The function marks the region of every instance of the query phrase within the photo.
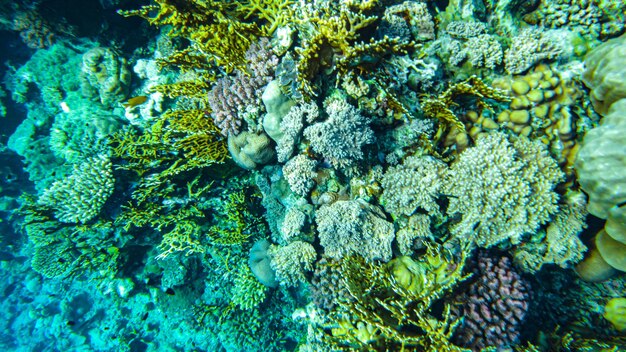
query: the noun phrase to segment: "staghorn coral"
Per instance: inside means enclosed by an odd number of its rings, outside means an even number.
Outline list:
[[[454,299],[462,304],[453,307],[453,317],[464,317],[463,321],[456,330],[454,338],[460,345],[471,348],[476,352],[488,347],[500,349],[511,347],[518,343],[524,321],[529,307],[530,295],[530,286],[514,269],[508,257],[492,258],[481,252],[477,260],[474,280],[465,291]]]
[[[218,80],[209,93],[208,102],[212,112],[211,115],[217,125],[225,137],[230,133],[236,135],[241,131],[244,121],[255,121],[260,117],[261,99],[264,87],[272,80],[278,60],[269,47],[269,40],[263,38],[257,43],[253,43],[246,52],[245,57],[247,64],[247,71],[238,70],[234,76],[226,76]]]
[[[270,265],[276,276],[276,278],[282,285],[295,287],[302,282],[306,282],[306,272],[312,271],[313,267],[313,263],[316,259],[317,254],[313,246],[307,242],[299,241],[294,241],[284,246],[278,246],[272,245],[268,250],[268,254],[271,259]]]
[[[524,29],[512,39],[510,47],[506,50],[504,59],[506,71],[512,74],[521,74],[536,64],[543,60],[552,60],[566,55],[568,49],[564,38],[569,34],[561,30],[542,30],[538,28],[529,27]]]
[[[85,159],[81,164],[75,164],[71,175],[64,179],[58,180],[45,190],[39,198],[38,203],[53,208],[55,216],[59,221],[69,223],[87,223],[97,215],[113,191],[114,187],[114,181],[111,162],[106,156],[101,155]]]
[[[383,192],[381,197],[381,201],[386,211],[396,216],[410,216],[417,212],[424,211],[431,215],[436,215],[440,214],[439,207],[435,201],[440,192],[442,177],[446,170],[446,165],[442,162],[430,156],[410,156],[405,159],[402,165],[391,167],[385,172],[382,181]]]
[[[464,151],[448,171],[443,192],[451,197],[447,211],[448,215],[462,217],[459,222],[451,226],[450,231],[454,236],[471,239],[481,247],[490,247],[508,240],[513,244],[519,243],[525,234],[532,234],[558,210],[557,202],[558,196],[553,190],[563,176],[556,163],[548,154],[543,143],[530,141],[524,137],[508,137],[503,133],[493,133],[479,137],[475,146]]]
[[[339,259],[349,256],[354,253],[358,253],[369,261],[380,260],[388,262],[391,258],[391,244],[394,238],[394,228],[392,223],[386,221],[383,212],[374,205],[358,201],[338,201],[328,205],[323,205],[316,213],[317,228],[319,233],[320,244],[324,247],[324,254],[332,258]]]
[[[374,143],[374,134],[369,125],[369,120],[361,115],[357,109],[342,99],[332,98],[326,101],[325,110],[328,114],[328,118],[324,121],[316,123],[306,128],[303,134],[309,141],[314,152],[320,154],[327,160],[337,169],[348,169],[355,165],[356,161],[363,159],[364,155],[362,149],[363,145]]]

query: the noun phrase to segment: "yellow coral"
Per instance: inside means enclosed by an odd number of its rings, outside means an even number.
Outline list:
[[[465,277],[462,273],[464,261],[464,256],[457,262],[448,261],[437,249],[431,248],[419,262],[407,257],[400,257],[387,264],[372,264],[359,257],[344,259],[342,266],[343,275],[351,298],[339,303],[339,308],[329,315],[334,325],[330,333],[331,340],[336,346],[367,350],[397,350],[406,349],[428,351],[464,351],[449,341],[457,322],[451,318],[449,305],[444,305],[443,315],[441,319],[435,318],[430,312],[431,304]]]

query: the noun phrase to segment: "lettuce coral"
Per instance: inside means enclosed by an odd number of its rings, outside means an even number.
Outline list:
[[[508,137],[503,133],[492,133],[479,137],[475,146],[464,151],[450,168],[447,174],[444,193],[450,195],[450,203],[446,213],[451,216],[460,216],[461,220],[451,227],[452,234],[458,237],[468,237],[481,247],[490,247],[508,240],[513,244],[519,243],[525,234],[533,234],[541,225],[546,223],[558,209],[557,203],[558,195],[554,190],[556,184],[564,177],[555,160],[549,156],[544,145],[537,141],[533,142],[524,137]]]

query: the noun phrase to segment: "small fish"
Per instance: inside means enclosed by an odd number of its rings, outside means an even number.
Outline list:
[[[76,322],[72,320],[68,320],[66,324],[69,326],[73,326],[77,323]]]
[[[174,295],[175,293],[173,289],[171,288],[167,288],[165,292],[166,294],[170,295]]]
[[[144,103],[149,99],[147,98],[149,97],[141,95],[143,96],[138,96],[130,98],[127,102],[122,104],[125,108],[132,108],[136,106],[140,105]]]

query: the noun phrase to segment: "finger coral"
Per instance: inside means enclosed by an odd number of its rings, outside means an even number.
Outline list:
[[[59,221],[69,223],[86,223],[95,217],[100,211],[105,202],[113,192],[114,184],[114,180],[112,172],[112,165],[109,159],[104,156],[95,156],[75,165],[72,174],[66,178],[56,181],[47,189],[43,192],[38,201],[39,204],[49,206],[55,210],[55,216]]]
[[[475,280],[470,285],[466,292],[457,297],[457,301],[462,302],[460,306],[453,307],[453,315],[465,318],[455,332],[455,339],[460,344],[475,351],[488,347],[494,347],[501,349],[515,345],[519,340],[523,322],[529,309],[530,287],[514,269],[508,256],[497,259],[481,254],[476,265]]]

